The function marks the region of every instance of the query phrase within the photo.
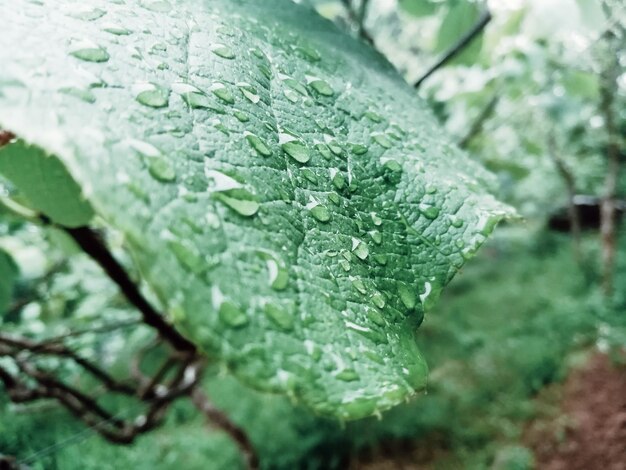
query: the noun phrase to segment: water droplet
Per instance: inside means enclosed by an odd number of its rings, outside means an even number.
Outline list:
[[[383,120],[383,118],[379,115],[376,113],[372,111],[366,111],[364,114],[364,116],[373,122],[378,123],[382,122]]]
[[[259,255],[266,261],[267,269],[268,269],[269,285],[276,290],[284,290],[288,284],[288,271],[283,261],[279,257],[268,251],[259,251]]]
[[[264,75],[266,79],[270,80],[272,77],[272,72],[268,65],[264,64],[259,64],[258,67],[259,71]]]
[[[67,13],[70,17],[86,21],[93,21],[99,19],[107,13],[103,10],[98,8],[91,8],[85,5],[81,5],[77,10]]]
[[[224,84],[217,82],[212,85],[210,90],[213,94],[226,103],[230,104],[234,104],[235,100],[233,95],[227,88]]]
[[[248,318],[244,312],[234,303],[228,300],[224,300],[220,305],[218,313],[220,320],[229,326],[236,328],[242,327],[248,323]]]
[[[205,268],[205,263],[202,257],[198,252],[196,248],[188,242],[183,242],[176,240],[169,240],[168,243],[169,248],[180,262],[194,274],[199,274]]]
[[[155,84],[149,83],[136,85],[134,87],[136,95],[136,100],[143,105],[155,108],[160,108],[168,106],[169,96],[169,91]]]
[[[369,249],[366,243],[358,239],[353,237],[352,240],[352,251],[359,259],[363,260],[367,259],[369,253]]]
[[[340,205],[340,197],[337,193],[333,192],[332,192],[328,194],[328,199],[334,204],[338,206]]]
[[[210,182],[208,190],[214,193],[214,197],[229,207],[242,216],[250,217],[258,212],[260,205],[253,194],[243,187],[243,185],[233,178],[215,170],[205,170],[205,174]]]
[[[382,266],[384,266],[387,264],[388,260],[388,259],[387,255],[381,254],[376,254],[372,256],[374,257],[373,258],[376,263]]]
[[[233,114],[239,121],[243,123],[248,122],[250,118],[249,117],[247,114],[242,111],[238,110],[234,110]]]
[[[303,164],[308,162],[310,159],[310,153],[308,148],[300,141],[294,137],[287,134],[282,134],[278,137],[280,138],[281,146],[282,150],[295,160],[298,162]]]
[[[187,105],[194,109],[199,108],[214,108],[206,94],[194,86],[186,83],[178,82],[172,85],[172,90],[176,93],[180,95]]]
[[[422,214],[428,219],[432,220],[436,219],[439,215],[440,211],[440,209],[436,207],[423,204],[420,204],[419,209]]]
[[[450,222],[453,227],[458,228],[462,227],[464,223],[462,219],[458,216],[453,214],[454,215],[450,215],[449,218]]]
[[[317,62],[321,60],[321,57],[318,51],[308,45],[300,45],[295,48],[295,49],[303,54],[306,59],[312,62]]]
[[[393,184],[397,184],[400,182],[402,175],[402,167],[399,162],[393,159],[389,159],[384,162],[383,167],[383,172],[385,180]]]
[[[368,147],[364,145],[360,144],[352,144],[351,149],[352,153],[356,155],[362,155],[368,152]]]
[[[164,0],[144,0],[141,2],[141,6],[151,11],[162,13],[165,13],[170,11],[172,7],[170,3]]]
[[[306,207],[310,212],[313,217],[320,222],[325,223],[329,221],[331,217],[328,208],[321,204],[315,200],[311,200]]]
[[[329,160],[332,158],[332,154],[326,145],[321,143],[319,143],[315,145],[316,150],[326,159]]]
[[[337,190],[342,190],[346,185],[346,179],[344,175],[338,169],[332,168],[334,169],[330,169],[330,174],[332,183]]]
[[[290,100],[293,104],[294,103],[298,102],[299,98],[299,94],[294,91],[295,90],[289,89],[285,89],[283,92],[286,98]]]
[[[311,76],[306,76],[307,84],[314,90],[319,94],[325,96],[329,97],[334,95],[334,91],[330,84],[324,80],[317,77]]]
[[[303,96],[307,96],[307,92],[305,87],[299,82],[294,79],[293,78],[283,74],[279,74],[278,78],[287,86],[298,93]]]
[[[246,139],[252,148],[261,155],[265,157],[268,157],[272,155],[272,152],[266,144],[257,136],[251,133],[247,132],[245,135]]]
[[[281,328],[288,331],[292,330],[294,325],[294,319],[293,315],[284,308],[273,303],[266,303],[264,307],[264,311],[268,318],[274,323]]]
[[[111,34],[113,34],[119,36],[123,36],[132,34],[132,31],[128,29],[119,26],[111,25],[103,28],[103,30]]]
[[[346,368],[341,371],[335,375],[336,378],[340,380],[348,382],[360,380],[358,379],[360,378],[358,374],[354,369],[350,369]]]
[[[375,305],[380,309],[384,308],[386,303],[383,295],[379,292],[375,292],[372,296],[372,300]],[[368,317],[373,321],[380,326],[384,326],[384,320],[378,312],[374,310],[368,310]]]
[[[89,62],[94,62],[99,63],[108,61],[110,57],[106,49],[95,45],[89,45],[85,44],[78,47],[70,52],[70,56],[71,55],[81,60]]]
[[[227,59],[233,59],[235,58],[235,54],[233,50],[228,46],[221,44],[216,44],[212,46],[211,47],[211,51],[216,55],[222,58]]]
[[[382,242],[382,235],[379,231],[375,230],[371,230],[373,231],[368,232],[373,241],[378,245],[380,245]]]
[[[308,168],[304,168],[301,172],[306,179],[310,182],[314,184],[318,184],[318,179],[314,172]]]
[[[375,226],[379,226],[381,225],[383,221],[382,220],[375,212],[371,212],[370,214],[372,221]]]
[[[384,134],[380,133],[371,134],[374,141],[386,149],[392,148],[392,144],[388,137]]]
[[[417,297],[413,289],[408,285],[402,282],[398,282],[397,289],[399,297],[402,303],[403,303],[407,310],[412,310],[416,307],[417,303]]]
[[[148,159],[148,165],[149,173],[156,179],[162,182],[173,182],[176,178],[176,172],[171,162],[165,157],[161,155],[162,156],[152,157]]]
[[[93,103],[96,101],[96,97],[91,91],[87,89],[82,89],[73,87],[59,88],[59,92],[67,95],[72,96],[88,103]]]
[[[240,90],[244,97],[254,104],[257,104],[260,100],[260,96],[256,93],[256,89],[251,85],[242,81],[241,83],[237,83],[237,86]]]
[[[356,279],[352,279],[352,284],[355,289],[362,294],[367,294],[367,289],[362,279],[358,278],[354,278]]]

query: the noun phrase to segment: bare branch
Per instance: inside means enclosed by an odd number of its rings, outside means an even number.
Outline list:
[[[472,126],[466,135],[459,141],[458,145],[462,148],[467,148],[472,139],[481,134],[483,127],[485,123],[493,114],[499,101],[499,95],[495,94],[481,112],[473,123]]]
[[[72,237],[85,253],[92,257],[101,267],[113,282],[115,282],[128,300],[133,305],[141,312],[144,322],[158,331],[159,335],[169,343],[177,350],[186,352],[195,351],[196,347],[173,328],[164,318],[145,298],[141,293],[138,287],[131,279],[126,271],[112,255],[98,234],[92,229],[88,227],[81,227],[77,228],[63,228]]]
[[[414,85],[414,88],[419,88],[425,80],[455,57],[467,47],[483,30],[491,20],[492,15],[486,6],[478,20],[458,41],[458,42],[445,52],[441,58],[422,75]]]
[[[247,435],[243,430],[230,420],[226,414],[214,406],[207,395],[198,387],[194,387],[191,393],[191,399],[193,404],[206,416],[209,423],[229,435],[238,446],[245,459],[248,470],[259,469],[259,459],[254,448]]]
[[[358,10],[354,7],[351,0],[342,0],[342,3],[346,11],[351,22],[356,25],[359,37],[374,47],[374,39],[365,28],[364,24],[369,3],[369,0],[362,0]]]

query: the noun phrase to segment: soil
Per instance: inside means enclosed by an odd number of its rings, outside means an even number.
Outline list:
[[[582,368],[574,371],[560,389],[557,410],[552,419],[540,418],[531,423],[526,430],[525,440],[527,445],[534,450],[536,459],[536,469],[541,470],[626,470],[626,367],[614,367],[606,355],[597,354]]]

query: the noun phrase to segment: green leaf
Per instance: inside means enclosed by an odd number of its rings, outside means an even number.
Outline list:
[[[12,301],[15,282],[18,274],[18,270],[17,266],[10,255],[0,248],[0,316],[4,314]]]
[[[62,162],[97,215],[124,235],[130,251],[176,327],[215,360],[224,362],[241,380],[257,388],[285,393],[318,412],[350,419],[370,415],[401,402],[426,385],[427,366],[416,346],[415,333],[427,308],[508,210],[487,192],[493,178],[452,145],[413,91],[380,55],[344,34],[312,11],[286,0],[145,2],[127,1],[122,6],[101,0],[88,3],[106,14],[91,20],[73,14],[72,7],[22,1],[4,13],[0,47],[0,125],[28,142],[25,160],[52,153]],[[69,87],[88,92],[89,100],[63,91]]]
[[[444,18],[441,24],[437,35],[436,52],[443,52],[457,43],[459,39],[469,31],[477,21],[480,15],[480,7],[478,3],[471,2],[467,0],[462,0],[457,3],[451,4],[448,12]],[[483,41],[483,32],[469,43],[461,53],[450,62],[456,64],[471,64],[475,62],[481,50]]]
[[[62,162],[55,156],[48,154],[41,149],[27,144],[20,140],[12,144],[0,148],[0,173],[9,179],[29,202],[32,208],[44,214],[57,223],[70,227],[75,227],[87,224],[93,216],[93,211],[87,202],[81,197],[81,189],[69,174]]]
[[[441,1],[425,0],[400,0],[400,6],[403,10],[412,15],[417,17],[421,17],[431,15],[437,12],[438,8],[442,3]]]

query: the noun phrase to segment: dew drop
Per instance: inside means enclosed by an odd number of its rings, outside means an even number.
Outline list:
[[[148,166],[149,172],[156,180],[163,182],[173,182],[176,178],[176,172],[172,164],[168,159],[161,155],[160,156],[154,157],[149,158],[148,162]]]
[[[166,89],[151,83],[135,85],[136,99],[139,103],[152,108],[160,108],[168,106],[169,96],[169,91]]]
[[[383,295],[379,292],[375,292],[372,296],[372,300],[375,305],[380,309],[384,308],[386,303]],[[373,321],[380,326],[384,326],[384,320],[377,311],[373,310],[368,310],[368,317]],[[369,314],[373,315],[375,314],[370,312],[373,312],[381,318],[374,320]]]
[[[379,226],[381,225],[383,221],[382,220],[375,212],[371,212],[370,215],[371,218],[373,223],[375,226]]]
[[[250,119],[248,115],[242,111],[238,110],[234,110],[233,114],[240,122],[244,123],[249,121]]]
[[[383,148],[388,149],[392,147],[392,144],[388,137],[384,134],[380,133],[374,133],[376,134],[372,134],[372,138],[373,138],[375,142],[382,146]]]
[[[356,155],[362,155],[368,152],[368,147],[364,145],[360,144],[352,144],[351,149],[352,153]]]
[[[366,111],[364,114],[364,116],[370,120],[375,123],[379,123],[383,121],[383,118],[379,115],[376,113],[372,111]]]
[[[132,34],[132,31],[128,29],[119,26],[111,25],[103,28],[104,31],[118,36],[124,36]]]
[[[243,187],[243,185],[236,180],[216,170],[205,170],[205,174],[210,182],[209,189],[214,195],[214,197],[242,216],[250,217],[258,212],[260,205],[256,198],[256,196]]]
[[[358,239],[353,237],[352,240],[352,251],[359,259],[363,260],[367,259],[369,253],[369,249],[366,243]]]
[[[334,95],[334,91],[330,84],[324,80],[317,77],[311,76],[306,76],[307,84],[315,91],[319,94],[325,96],[329,97]]]
[[[436,219],[439,216],[440,210],[439,208],[433,206],[429,206],[424,204],[420,204],[419,209],[420,211],[427,219],[432,220]]]
[[[255,135],[251,133],[247,132],[245,135],[246,139],[252,148],[259,154],[265,157],[268,157],[272,155],[272,151],[270,149],[265,143],[265,142]]]
[[[341,190],[346,186],[346,179],[344,175],[337,169],[334,168],[330,170],[330,172],[331,180],[333,185],[336,189]]]
[[[369,232],[369,234],[372,240],[378,245],[380,245],[382,242],[382,235],[379,231],[375,230],[373,230]]]
[[[198,253],[196,248],[190,244],[175,240],[168,240],[168,246],[182,265],[189,269],[193,274],[198,274],[203,270],[205,263],[201,255]]]
[[[362,294],[367,294],[367,289],[362,279],[356,278],[352,280],[352,284],[355,289]]]
[[[293,329],[294,323],[294,319],[293,315],[284,308],[273,303],[266,303],[264,307],[264,311],[268,318],[275,324],[284,330],[289,331]]]
[[[224,300],[221,304],[219,308],[218,314],[221,321],[231,327],[236,328],[242,327],[248,323],[248,318],[242,310],[234,303],[228,300]]]
[[[98,8],[90,8],[86,6],[82,6],[77,10],[69,13],[69,16],[73,18],[82,20],[87,21],[93,21],[99,19],[107,13],[103,10]]]
[[[108,53],[104,48],[96,46],[92,46],[86,45],[86,47],[81,47],[74,49],[69,54],[83,61],[99,63],[108,61],[110,57]]]
[[[408,310],[412,310],[416,307],[417,303],[417,297],[414,291],[411,287],[406,284],[402,282],[398,282],[397,289],[399,298],[403,304]]]
[[[256,89],[251,85],[245,82],[237,83],[237,86],[246,99],[256,105],[260,100],[260,96],[256,93]]]
[[[346,368],[341,371],[335,375],[336,378],[340,380],[348,382],[355,381],[359,380],[360,376],[358,374],[354,369],[350,369]]]
[[[222,58],[227,59],[233,59],[235,58],[235,54],[233,50],[228,46],[221,44],[216,44],[211,47],[211,51],[216,55]]]
[[[309,150],[302,142],[298,140],[294,137],[287,134],[281,134],[280,136],[281,146],[282,150],[295,160],[298,162],[303,164],[308,162],[310,159],[310,154]]]
[[[81,100],[88,103],[93,103],[96,101],[96,97],[90,90],[86,89],[82,89],[74,87],[66,87],[59,89],[59,92],[69,96],[72,96]]]
[[[233,95],[227,88],[224,84],[218,82],[213,84],[210,88],[210,91],[216,96],[223,101],[228,104],[234,104],[235,100]]]
[[[313,217],[320,222],[325,223],[329,221],[331,217],[329,211],[327,207],[319,203],[318,201],[312,200],[306,207],[310,212]]]

